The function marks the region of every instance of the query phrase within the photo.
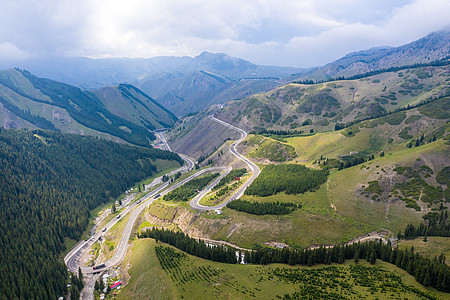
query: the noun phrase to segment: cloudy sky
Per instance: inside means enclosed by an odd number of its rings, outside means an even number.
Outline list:
[[[415,40],[429,33],[450,26],[450,1],[446,0],[244,0],[48,0],[0,0],[0,60],[12,61],[21,59],[60,56],[85,56],[94,58],[115,57],[150,57],[163,55],[194,56],[203,51],[220,52],[245,59],[258,64],[303,67],[321,65],[341,57],[349,52],[383,45],[398,46]]]

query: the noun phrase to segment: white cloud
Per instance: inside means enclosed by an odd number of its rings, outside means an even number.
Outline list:
[[[446,0],[369,0],[286,0],[281,2],[273,0],[151,0],[111,0],[106,2],[102,0],[82,0],[78,1],[60,0],[0,0],[0,43],[14,46],[25,53],[31,53],[36,56],[77,55],[96,57],[148,57],[160,55],[196,55],[202,51],[222,52],[249,60],[256,63],[276,65],[307,66],[324,64],[349,52],[380,45],[398,45],[412,41],[450,24],[447,14],[450,9],[450,2]]]
[[[9,61],[7,60],[13,61],[17,61],[26,59],[31,57],[31,55],[25,51],[22,50],[18,48],[15,44],[8,42],[3,42],[1,43],[0,44],[0,61]]]

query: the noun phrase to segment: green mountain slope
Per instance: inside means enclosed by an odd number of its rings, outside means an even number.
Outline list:
[[[109,112],[136,125],[145,127],[151,130],[170,127],[177,121],[177,117],[171,112],[144,93],[132,85],[121,84],[113,87],[107,87],[94,91],[95,94]]]
[[[15,69],[0,72],[0,102],[1,106],[0,117],[3,126],[7,128],[34,128],[55,129],[65,132],[86,135],[93,135],[117,141],[123,141],[142,146],[149,146],[155,136],[148,130],[170,126],[175,122],[176,117],[139,90],[129,85],[123,85],[94,92],[83,91],[78,88],[51,80],[38,78],[28,72]]]
[[[261,128],[276,130],[285,130],[298,129],[308,133],[312,130],[317,131],[323,131],[335,129],[336,122],[340,125],[359,120],[381,116],[398,108],[417,104],[423,101],[450,95],[450,67],[447,65],[439,67],[427,67],[413,68],[395,72],[387,72],[364,78],[353,80],[341,80],[317,84],[289,84],[263,94],[255,95],[242,100],[229,102],[228,106],[217,112],[218,117],[248,129]]]
[[[117,197],[134,184],[157,172],[156,161],[165,160],[182,163],[181,158],[176,154],[156,149],[136,147],[115,143],[94,138],[43,130],[7,130],[0,127],[0,204],[0,239],[2,243],[0,250],[0,299],[56,299],[67,294],[68,275],[66,267],[59,257],[65,249],[65,242],[67,238],[79,240],[89,224],[90,210]]]
[[[263,144],[280,143],[295,150],[296,157],[283,163],[292,164],[304,164],[311,168],[330,168],[330,174],[327,179],[315,192],[308,192],[301,194],[287,194],[283,192],[267,197],[244,195],[243,200],[265,203],[285,202],[301,204],[302,207],[287,215],[281,216],[257,216],[227,208],[223,209],[222,217],[214,222],[205,215],[199,218],[193,227],[182,227],[181,222],[177,223],[183,230],[213,239],[224,240],[243,247],[251,248],[257,245],[282,243],[292,246],[308,247],[312,245],[343,243],[373,231],[380,231],[390,239],[400,230],[404,231],[408,224],[420,224],[427,213],[440,211],[441,207],[449,208],[448,173],[450,165],[449,125],[450,111],[450,98],[441,98],[421,106],[382,117],[364,121],[342,130],[317,133],[313,135],[288,137],[280,135],[249,135],[240,147],[240,151],[255,160],[261,162],[260,166],[263,170],[267,163],[280,163],[276,158],[279,151],[279,147],[272,150]],[[340,163],[350,162],[357,158],[362,158],[366,161],[339,170]],[[201,128],[186,130],[186,136],[195,137],[195,133]],[[212,159],[220,164],[220,158],[213,154]],[[208,221],[207,230],[197,224],[203,224]],[[178,134],[184,134],[181,129]],[[186,129],[190,125],[185,123]]]

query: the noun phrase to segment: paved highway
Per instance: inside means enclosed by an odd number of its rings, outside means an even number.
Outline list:
[[[207,192],[204,191],[191,200],[190,204],[192,208],[203,211],[210,210],[220,209],[226,206],[226,204],[232,201],[241,197],[246,189],[260,174],[260,170],[258,166],[242,155],[236,150],[236,146],[240,143],[247,137],[247,133],[243,130],[216,118],[212,116],[209,116],[210,119],[219,123],[227,127],[237,131],[241,133],[241,138],[231,144],[230,149],[231,153],[239,159],[244,161],[248,166],[252,172],[252,175],[227,201],[219,205],[215,206],[204,206],[198,203],[200,200]],[[210,189],[211,188],[216,185],[214,183],[210,185]]]
[[[102,271],[120,263],[123,259],[126,253],[129,239],[134,225],[137,219],[144,209],[154,201],[157,194],[163,196],[173,190],[196,177],[208,172],[217,171],[224,171],[221,175],[209,185],[209,189],[205,189],[196,197],[190,202],[191,206],[199,210],[208,210],[219,209],[225,206],[227,203],[212,207],[208,207],[198,204],[199,200],[227,174],[231,171],[231,167],[213,167],[204,169],[179,182],[169,185],[168,181],[144,197],[140,203],[135,202],[127,206],[124,210],[120,212],[120,217],[112,219],[104,228],[106,228],[105,232],[100,231],[93,235],[89,240],[79,243],[68,253],[64,259],[69,271],[76,273],[79,267],[79,259],[103,234],[109,230],[121,219],[129,213],[131,213],[114,256],[105,263],[106,267],[94,271],[92,267],[82,267],[81,269],[84,274],[90,274]],[[238,158],[246,162],[253,173],[249,180],[234,193],[227,202],[231,201],[240,197],[246,189],[260,173],[260,169],[252,162],[237,152],[236,146],[246,138],[246,132],[225,122],[210,116],[210,119],[241,133],[241,138],[233,143],[230,147],[230,151]],[[179,169],[180,172],[184,173],[190,170],[194,167],[194,161],[183,155],[179,155],[186,161],[188,166],[184,166]],[[170,150],[163,133],[157,133],[163,143],[166,150]]]
[[[216,171],[221,171],[227,169],[224,167],[214,167],[201,170],[200,171],[177,183],[169,185],[168,181],[141,199],[140,203],[134,202],[120,212],[120,217],[112,219],[104,228],[107,228],[104,232],[100,231],[93,235],[89,240],[79,243],[65,256],[64,260],[69,270],[74,273],[78,272],[79,264],[79,260],[82,255],[91,248],[91,247],[99,238],[113,227],[118,221],[131,212],[131,215],[127,223],[118,246],[115,254],[109,261],[105,262],[106,267],[95,271],[92,267],[82,267],[81,269],[84,274],[90,274],[102,271],[121,262],[126,253],[129,238],[133,227],[138,217],[146,207],[154,201],[157,194],[164,195],[191,180],[207,172]],[[187,167],[186,165],[177,170],[184,173],[190,170],[194,167],[194,162],[184,155],[180,155],[187,163]],[[166,145],[166,149],[169,149],[164,139],[162,139]]]

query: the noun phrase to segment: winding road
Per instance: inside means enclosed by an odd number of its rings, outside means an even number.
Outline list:
[[[197,210],[203,211],[220,209],[226,206],[229,202],[241,197],[247,188],[259,175],[261,171],[258,166],[242,155],[236,150],[236,146],[240,143],[247,137],[247,133],[243,130],[216,118],[212,116],[209,116],[210,119],[223,125],[229,128],[237,131],[241,133],[241,138],[232,143],[230,147],[231,153],[239,159],[244,161],[248,166],[252,172],[252,175],[227,201],[216,206],[205,206],[200,204],[199,202],[208,191],[210,190],[219,182],[220,178],[209,185],[209,190],[204,190],[198,195],[190,201],[190,206]],[[230,167],[227,172],[220,177],[222,177],[229,173],[232,169]]]
[[[168,193],[189,181],[205,173],[215,171],[222,171],[222,174],[190,202],[191,207],[201,211],[218,209],[222,208],[229,202],[242,196],[245,190],[260,173],[260,169],[252,162],[237,152],[236,146],[246,138],[247,133],[241,129],[235,127],[212,116],[209,116],[210,119],[241,133],[241,138],[233,143],[230,147],[230,151],[238,158],[246,162],[249,167],[252,171],[252,175],[247,182],[243,185],[229,198],[227,202],[213,207],[202,206],[197,202],[224,177],[231,171],[231,167],[214,167],[203,169],[177,183],[172,184],[166,182],[137,202],[132,203],[126,207],[123,211],[121,211],[119,217],[113,219],[103,227],[106,231],[99,231],[86,241],[80,242],[65,256],[64,260],[70,272],[76,273],[80,267],[79,262],[80,257],[97,241],[118,222],[128,214],[130,215],[118,246],[114,255],[110,260],[104,262],[106,267],[96,270],[91,267],[81,267],[82,274],[91,274],[101,272],[113,266],[117,265],[122,261],[126,254],[128,243],[134,224],[139,216],[155,199]],[[179,170],[175,170],[184,173],[194,168],[194,162],[185,155],[179,155],[187,162],[187,166],[182,166]],[[156,133],[164,145],[165,149],[171,151],[163,133]]]
[[[105,232],[99,231],[86,241],[78,244],[65,256],[64,260],[70,272],[77,273],[79,266],[79,260],[82,255],[91,248],[92,245],[104,234],[108,231],[119,221],[123,218],[131,211],[131,215],[128,221],[115,254],[110,260],[105,263],[106,268],[113,266],[121,262],[126,253],[129,238],[134,224],[138,217],[146,207],[154,201],[157,194],[163,195],[175,189],[188,181],[205,172],[207,170],[202,170],[203,172],[199,172],[177,183],[170,186],[167,190],[162,191],[170,185],[168,181],[144,197],[140,203],[135,202],[126,207],[123,211],[120,212],[120,217],[113,219],[102,228],[106,228]],[[193,161],[185,157],[181,157],[189,164],[176,170],[184,173],[193,168],[194,164]],[[95,270],[91,267],[82,267],[81,269],[84,274],[90,274],[105,270],[105,269]]]

